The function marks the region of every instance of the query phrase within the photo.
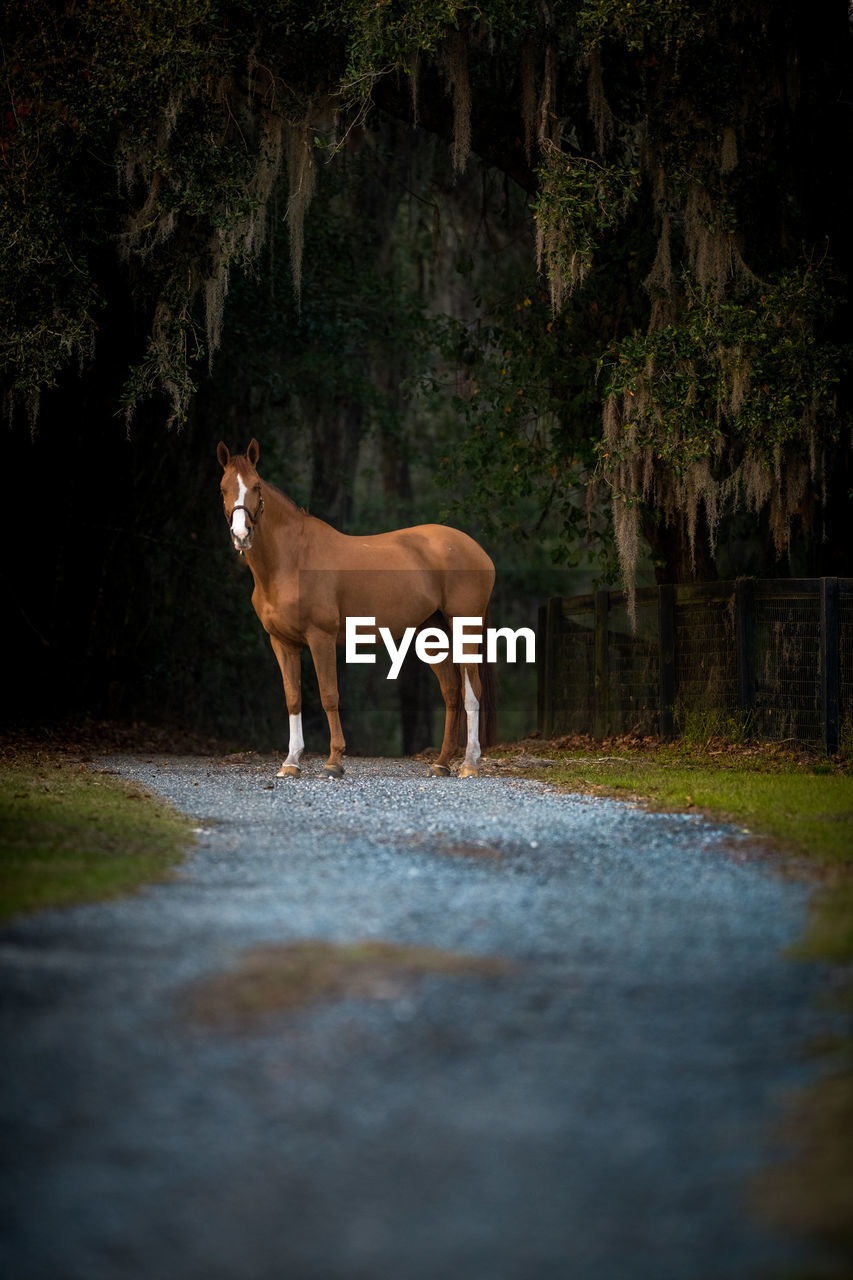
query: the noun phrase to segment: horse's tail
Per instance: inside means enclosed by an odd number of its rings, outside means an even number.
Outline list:
[[[479,738],[481,749],[489,748],[498,741],[497,728],[496,686],[494,675],[494,664],[486,661],[484,638],[483,649],[483,659],[480,669],[481,686],[482,690],[479,717]],[[490,623],[490,609],[487,605],[484,620],[484,631],[488,630]]]

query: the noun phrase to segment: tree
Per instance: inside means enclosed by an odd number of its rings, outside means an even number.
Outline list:
[[[470,495],[485,507],[496,489],[544,508],[560,519],[556,553],[570,558],[587,516],[580,493],[607,493],[621,575],[630,589],[645,536],[661,577],[744,569],[730,532],[745,515],[761,526],[769,553],[752,565],[772,569],[786,556],[801,573],[838,568],[839,531],[849,519],[850,193],[845,170],[850,138],[850,40],[842,6],[806,10],[794,0],[745,6],[709,0],[699,9],[683,0],[567,1],[355,0],[319,6],[298,0],[23,0],[3,17],[2,55],[9,96],[0,142],[6,197],[0,217],[0,358],[8,412],[37,420],[44,392],[68,387],[77,367],[102,413],[120,406],[130,423],[152,397],[155,413],[180,429],[216,358],[230,282],[266,245],[278,200],[287,208],[295,291],[300,296],[305,217],[315,188],[318,161],[343,152],[373,111],[446,136],[453,166],[462,173],[472,150],[511,177],[533,199],[547,302],[535,290],[448,332],[445,353],[463,356],[468,389],[458,402],[467,474],[479,477]],[[361,430],[345,413],[335,432]]]

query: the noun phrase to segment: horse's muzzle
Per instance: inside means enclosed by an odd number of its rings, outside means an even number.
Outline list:
[[[249,518],[245,508],[239,507],[234,510],[229,528],[235,549],[242,552],[248,550],[252,544],[254,529],[254,522]]]
[[[236,504],[232,510],[229,525],[233,543],[238,552],[245,552],[251,548],[257,520],[263,510],[263,498],[259,497],[257,510],[253,513],[244,504]]]

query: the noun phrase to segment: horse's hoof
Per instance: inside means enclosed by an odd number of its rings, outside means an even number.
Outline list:
[[[438,764],[431,764],[429,770],[430,774],[435,777],[445,777],[450,776],[451,770],[446,766]]]
[[[464,764],[460,768],[458,775],[459,778],[479,777],[479,769],[475,766]]]
[[[329,764],[323,766],[323,776],[329,779],[335,778],[336,779],[344,777],[344,768],[340,765],[327,765]]]
[[[283,764],[277,774],[276,777],[292,777],[297,778],[302,776],[302,772],[300,766]]]

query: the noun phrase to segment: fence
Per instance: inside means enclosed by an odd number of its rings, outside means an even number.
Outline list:
[[[791,740],[823,744],[829,754],[837,752],[841,727],[853,723],[853,578],[746,580],[642,589],[636,592],[636,626],[629,626],[625,592],[603,590],[571,598],[553,597],[540,608],[538,647],[538,723],[544,737],[586,732],[597,738],[635,731],[670,738],[697,722],[731,732],[734,727],[766,740]]]

